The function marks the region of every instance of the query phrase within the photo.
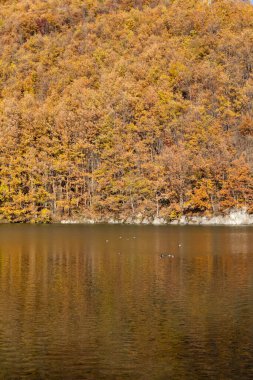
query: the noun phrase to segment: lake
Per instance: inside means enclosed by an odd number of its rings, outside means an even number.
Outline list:
[[[76,225],[0,225],[0,379],[8,380],[23,379],[67,379],[71,380],[128,379],[162,380],[173,379],[253,379],[253,227],[170,226]],[[174,257],[161,257],[161,253],[174,255]]]

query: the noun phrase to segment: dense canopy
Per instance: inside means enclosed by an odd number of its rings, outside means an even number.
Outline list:
[[[208,215],[226,212],[233,208],[247,207],[249,212],[253,212],[253,8],[248,2],[224,0],[209,1],[197,0],[22,0],[2,0],[0,4],[0,218],[15,222],[45,222],[70,217],[108,218],[151,217],[158,216],[170,220],[183,215]]]

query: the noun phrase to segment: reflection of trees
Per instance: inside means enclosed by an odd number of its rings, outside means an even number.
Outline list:
[[[220,378],[236,378],[236,374],[246,378],[252,369],[252,276],[253,260],[249,255],[251,230],[233,229],[191,228],[187,229],[173,228],[157,229],[148,227],[135,229],[136,240],[125,238],[133,235],[131,227],[119,230],[111,227],[60,228],[56,227],[34,227],[34,234],[27,233],[32,227],[11,227],[12,235],[4,234],[0,244],[0,359],[3,364],[0,368],[0,377],[10,371],[24,373],[29,369],[34,377],[47,373],[72,375],[76,378],[91,367],[90,379],[104,375],[121,374],[122,378],[128,378],[135,374],[136,378],[149,374],[159,379],[165,376],[182,379],[204,378],[208,375],[215,377],[219,374]],[[158,253],[166,248],[174,250],[176,256],[173,261],[161,260]],[[182,248],[177,247],[178,240],[182,242]],[[108,236],[109,244],[104,242]],[[119,241],[120,233],[124,238]]]

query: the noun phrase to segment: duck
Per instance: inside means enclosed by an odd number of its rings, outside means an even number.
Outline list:
[[[172,254],[166,254],[162,253],[160,256],[160,258],[164,258],[169,257],[170,258],[174,258],[174,255]]]

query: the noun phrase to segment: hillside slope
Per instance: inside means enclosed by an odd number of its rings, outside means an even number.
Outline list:
[[[239,1],[213,1],[210,7],[204,1],[114,0],[93,1],[69,0],[7,0],[0,3],[0,218],[16,222],[44,222],[69,217],[113,217],[126,218],[133,215],[160,216],[171,220],[183,214],[207,215],[221,213],[235,207],[246,207],[253,213],[253,6]]]

